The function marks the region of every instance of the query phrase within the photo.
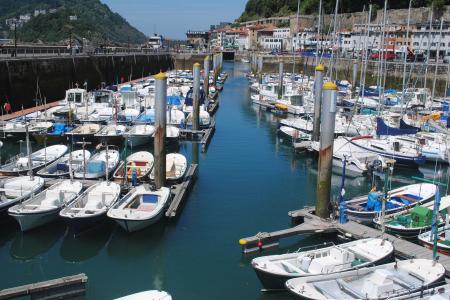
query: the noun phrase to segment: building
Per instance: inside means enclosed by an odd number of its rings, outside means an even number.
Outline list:
[[[210,35],[208,31],[193,31],[189,30],[186,34],[190,46],[191,46],[196,49],[201,50],[207,49],[209,47]]]
[[[415,24],[412,33],[412,48],[415,51],[426,53],[430,50],[430,57],[435,59],[438,48],[439,48],[439,57],[442,57],[446,55],[450,55],[450,22],[444,21],[442,29],[442,35],[440,35],[440,22],[434,22],[432,25],[430,31],[430,25],[428,22],[420,23]]]

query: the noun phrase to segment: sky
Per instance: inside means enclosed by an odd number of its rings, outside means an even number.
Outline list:
[[[247,0],[100,0],[109,6],[111,10],[118,13],[128,21],[133,26],[145,34],[150,36],[154,33],[162,34],[165,38],[182,39],[186,38],[185,34],[187,30],[209,30],[210,25],[212,25],[227,21],[233,21],[240,16],[244,10]]]

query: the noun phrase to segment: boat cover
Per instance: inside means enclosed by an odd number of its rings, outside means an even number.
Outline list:
[[[378,117],[377,118],[377,124],[376,133],[378,136],[385,135],[392,135],[390,136],[400,135],[415,134],[418,132],[417,128],[411,129],[413,128],[406,129],[390,127],[391,126],[386,125],[382,118]]]

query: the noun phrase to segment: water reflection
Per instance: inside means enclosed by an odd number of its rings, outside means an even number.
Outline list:
[[[160,241],[163,239],[165,230],[165,218],[147,228],[133,233],[128,233],[118,226],[115,227],[112,237],[108,245],[107,250],[109,255],[120,258],[125,258],[134,257],[134,258],[146,256],[153,247],[157,247]]]
[[[10,250],[10,253],[13,258],[20,260],[29,260],[48,251],[63,235],[66,229],[66,225],[61,221],[57,221],[24,233],[19,230],[16,231]]]
[[[93,228],[79,234],[75,235],[68,229],[66,233],[60,249],[60,255],[66,262],[76,263],[84,261],[97,255],[106,245],[110,237],[115,224],[112,222],[105,222]]]

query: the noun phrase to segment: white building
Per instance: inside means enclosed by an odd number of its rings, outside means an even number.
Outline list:
[[[412,48],[416,51],[427,53],[428,50],[430,50],[430,57],[436,57],[436,53],[439,47],[439,53],[441,57],[445,55],[450,55],[450,22],[444,22],[442,30],[442,35],[440,35],[440,22],[435,22],[430,30],[429,23],[417,24],[415,29],[412,33]]]

